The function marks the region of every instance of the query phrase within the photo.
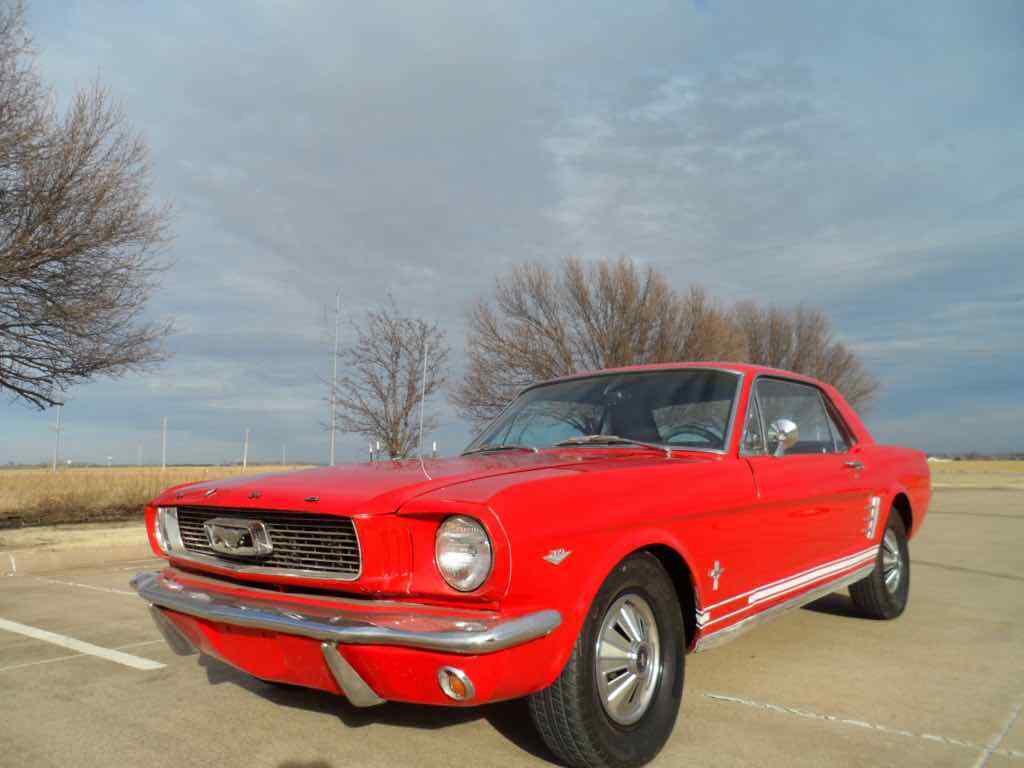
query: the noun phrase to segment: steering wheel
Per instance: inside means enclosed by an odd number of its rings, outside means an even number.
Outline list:
[[[712,425],[693,422],[679,425],[672,434],[667,438],[665,442],[670,445],[690,445],[695,444],[691,441],[678,441],[677,439],[684,435],[692,435],[698,437],[707,444],[720,445],[722,441],[722,434]]]

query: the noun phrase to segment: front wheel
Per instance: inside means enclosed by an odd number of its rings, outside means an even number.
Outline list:
[[[862,613],[871,618],[883,620],[895,619],[902,614],[909,600],[910,576],[910,559],[905,527],[897,510],[891,508],[887,525],[883,535],[874,571],[862,580],[851,585],[849,590],[852,600]]]
[[[530,714],[544,741],[562,762],[578,768],[628,768],[645,764],[658,753],[671,734],[680,706],[684,675],[685,632],[680,608],[673,584],[658,560],[649,554],[639,554],[622,561],[608,577],[596,597],[565,668],[552,686],[529,697]]]

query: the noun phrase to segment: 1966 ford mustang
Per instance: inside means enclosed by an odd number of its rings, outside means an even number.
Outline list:
[[[574,376],[529,387],[456,459],[383,462],[196,484],[168,490],[146,508],[150,544],[169,564],[163,571],[138,574],[132,582],[172,649],[183,654],[201,651],[265,680],[344,694],[355,707],[397,701],[462,707],[525,696],[538,730],[558,758],[573,766],[637,766],[654,757],[672,732],[682,697],[685,655],[721,644],[769,617],[847,585],[856,608],[867,617],[892,620],[905,610],[910,586],[909,539],[920,529],[930,501],[929,467],[920,451],[878,445],[845,400],[831,386],[787,372],[743,365],[689,364],[635,367]]]

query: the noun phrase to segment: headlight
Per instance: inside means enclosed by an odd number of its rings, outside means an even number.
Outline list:
[[[165,554],[170,554],[172,550],[171,542],[173,541],[175,536],[179,536],[177,524],[177,508],[173,507],[157,507],[154,523],[154,532],[157,542],[161,549]]]
[[[486,580],[490,573],[492,565],[492,550],[489,538],[484,528],[478,521],[466,516],[451,516],[443,522],[437,533],[435,549],[435,557],[437,565],[445,581],[454,589],[465,592],[475,590]]]

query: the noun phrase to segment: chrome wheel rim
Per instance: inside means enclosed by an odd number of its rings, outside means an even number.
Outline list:
[[[902,578],[903,566],[902,557],[897,536],[892,530],[887,529],[883,538],[881,554],[882,577],[888,592],[893,595],[898,589]]]
[[[653,699],[662,668],[661,648],[657,624],[652,608],[645,599],[635,594],[627,594],[618,598],[607,611],[597,637],[595,651],[595,673],[599,697],[606,714],[614,721],[622,725],[630,725],[640,720],[646,712]]]

